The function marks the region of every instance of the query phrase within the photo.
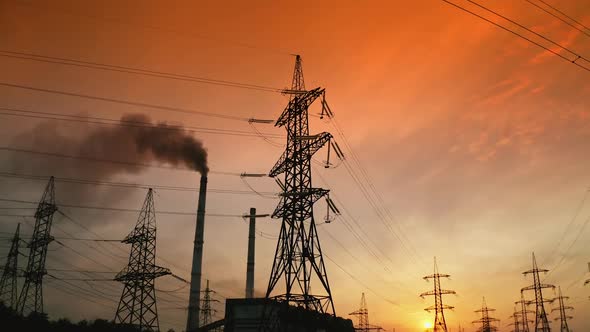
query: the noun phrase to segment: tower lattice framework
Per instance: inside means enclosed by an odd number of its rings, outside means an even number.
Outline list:
[[[290,101],[276,122],[275,127],[285,127],[287,134],[287,148],[269,173],[272,178],[284,173],[284,189],[279,203],[272,215],[273,218],[281,218],[282,222],[267,290],[266,297],[323,313],[335,314],[334,306],[313,213],[313,204],[327,194],[328,190],[312,187],[311,158],[321,147],[330,142],[332,135],[326,132],[314,135],[309,135],[308,109],[315,100],[324,94],[324,89],[320,88],[305,91],[301,60],[300,56],[296,56],[296,62],[291,89],[282,92],[290,96]],[[273,292],[281,280],[283,280],[284,293],[272,296]],[[311,289],[313,282],[315,291],[320,290],[320,293],[312,294]]]
[[[435,300],[435,304],[434,305],[424,309],[428,312],[435,311],[435,318],[434,323],[433,332],[448,332],[448,331],[444,314],[444,309],[453,309],[453,306],[443,304],[443,295],[452,294],[456,294],[456,292],[452,290],[445,290],[441,288],[440,278],[448,278],[451,276],[447,274],[442,274],[438,272],[438,268],[436,258],[434,258],[434,274],[426,276],[422,279],[428,281],[432,278],[434,285],[434,290],[423,293],[419,296],[423,298],[426,296],[434,296]]]
[[[481,314],[481,318],[472,322],[472,323],[477,324],[481,324],[481,327],[476,331],[481,332],[492,332],[497,331],[497,327],[491,325],[495,322],[499,322],[499,319],[490,316],[490,313],[496,310],[488,307],[486,303],[485,298],[483,298],[482,308],[474,311]]]
[[[131,245],[131,249],[128,266],[116,275],[115,280],[122,282],[124,287],[114,319],[116,323],[133,326],[142,331],[159,331],[159,325],[156,301],[155,284],[155,279],[172,273],[169,269],[160,267],[155,264],[156,254],[156,222],[152,188],[150,188],[147,194],[136,225],[134,229],[122,242]]]
[[[508,325],[514,326],[514,330],[513,328],[512,332],[522,332],[521,326],[522,326],[518,312],[516,306],[514,307],[514,311],[512,315],[507,318],[509,318],[513,319],[513,322]]]
[[[210,288],[209,284],[209,280],[206,280],[206,287],[203,293],[203,297],[200,309],[201,315],[201,322],[200,326],[204,326],[213,322],[213,315],[216,310],[212,308],[212,302],[219,302],[216,300],[211,298],[211,294],[216,292]]]
[[[535,300],[527,302],[527,304],[535,304],[535,315],[534,332],[549,332],[551,331],[544,304],[551,301],[543,298],[542,290],[548,288],[554,289],[556,286],[541,283],[540,273],[547,273],[549,270],[538,268],[535,255],[536,254],[532,253],[533,269],[523,272],[524,275],[533,274],[533,285],[528,286],[521,289],[522,292],[531,290],[535,292]]]
[[[565,301],[570,298],[566,296],[562,296],[561,287],[558,287],[558,297],[551,300],[551,302],[558,301],[559,307],[552,310],[552,312],[559,311],[559,317],[554,320],[560,322],[560,332],[570,332],[568,324],[568,319],[573,319],[573,317],[567,314],[567,310],[571,310],[575,309],[571,306],[565,305]]]
[[[55,200],[54,177],[51,177],[44,191],[35,213],[35,224],[32,237],[28,244],[29,252],[27,266],[23,274],[24,278],[24,283],[19,296],[17,307],[17,311],[21,314],[25,314],[30,312],[43,313],[43,295],[42,284],[44,275],[47,274],[45,267],[48,245],[54,240],[50,233],[54,214],[57,210]]]
[[[18,273],[18,260],[20,240],[20,222],[17,226],[15,233],[12,239],[10,248],[8,253],[7,258],[0,281],[0,300],[6,305],[13,309],[16,309],[18,299],[17,295],[18,289],[17,279]]]
[[[528,332],[530,331],[529,327],[529,323],[534,323],[534,321],[528,319],[528,314],[532,312],[527,309],[527,302],[524,297],[524,295],[521,291],[521,300],[515,302],[515,305],[520,305],[521,309],[522,310],[515,312],[518,316],[520,325],[520,332]]]
[[[355,326],[355,331],[361,332],[378,331],[383,329],[378,326],[371,325],[369,322],[369,318],[368,309],[366,302],[365,295],[366,294],[362,293],[361,301],[359,309],[349,314],[358,317],[358,324],[356,328]]]

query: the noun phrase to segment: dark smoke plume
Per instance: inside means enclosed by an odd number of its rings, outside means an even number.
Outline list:
[[[132,125],[128,127],[119,128],[120,134],[124,140],[126,135],[135,143],[135,152],[142,161],[150,158],[174,165],[184,164],[188,167],[197,171],[204,175],[208,174],[207,156],[207,152],[204,148],[202,142],[193,137],[181,127],[175,126],[170,126],[165,123],[160,123],[154,126],[146,126],[145,124],[151,124],[150,118],[141,114],[129,114],[122,117],[120,122],[125,125]],[[96,139],[100,145],[101,136],[105,133],[100,131],[95,133],[91,139]]]
[[[15,153],[8,166],[14,172],[27,174],[100,180],[108,179],[120,174],[138,174],[146,168],[134,164],[166,164],[188,168],[206,175],[209,170],[207,163],[207,153],[201,141],[197,140],[183,127],[160,123],[154,124],[148,116],[140,114],[128,114],[121,117],[119,126],[98,126],[90,124],[75,126],[58,126],[59,122],[53,121],[42,122],[32,130],[17,136],[11,145],[21,148],[66,155],[82,156],[89,158],[119,161],[124,163],[106,163],[84,160],[41,156]],[[63,184],[59,187],[67,187],[62,194],[63,201],[95,199],[99,197],[108,200],[118,200],[117,194],[123,194],[122,190],[112,191],[105,187],[98,188]]]

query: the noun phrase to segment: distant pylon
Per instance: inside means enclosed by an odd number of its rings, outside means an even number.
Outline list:
[[[374,325],[370,325],[369,320],[368,313],[368,309],[365,298],[365,294],[363,292],[362,294],[360,308],[348,315],[353,315],[358,317],[358,324],[356,328],[355,326],[355,331],[362,332],[377,331],[382,330],[382,328]]]
[[[476,331],[481,332],[490,332],[497,331],[497,327],[492,325],[493,322],[499,322],[500,320],[496,318],[492,317],[488,314],[496,309],[488,308],[486,304],[485,297],[483,297],[482,309],[475,310],[476,313],[481,313],[481,318],[472,322],[473,323],[479,323],[483,326]]]
[[[20,222],[17,226],[15,233],[11,242],[11,246],[7,256],[7,258],[0,281],[0,302],[4,302],[4,304],[15,310],[17,307],[17,287],[18,265],[19,245],[21,240],[19,235],[20,229]]]
[[[515,304],[513,316],[512,315],[507,318],[511,318],[515,321],[507,325],[511,326],[515,326],[512,332],[524,332],[524,328],[523,321],[521,321],[520,311],[517,310],[517,306]]]
[[[171,273],[169,269],[160,267],[155,264],[156,254],[156,220],[152,189],[150,188],[147,194],[136,225],[134,229],[122,242],[132,245],[128,265],[115,276],[115,280],[122,282],[124,287],[115,316],[115,322],[124,325],[130,325],[142,331],[159,331],[159,325],[156,302],[155,285],[155,279]]]
[[[527,302],[524,297],[524,295],[521,291],[521,300],[515,302],[516,305],[520,305],[521,306],[521,310],[516,312],[519,318],[520,318],[521,328],[521,332],[528,332],[530,331],[529,327],[529,323],[534,323],[534,321],[528,319],[528,314],[533,312],[527,310]]]
[[[432,278],[434,285],[434,290],[423,293],[419,296],[423,298],[426,296],[435,296],[435,305],[424,309],[428,312],[435,311],[435,316],[433,332],[448,332],[444,315],[444,309],[452,309],[455,307],[443,304],[443,295],[452,294],[456,294],[456,292],[451,290],[444,290],[441,288],[440,281],[441,278],[448,278],[451,276],[447,274],[440,274],[438,271],[437,261],[435,256],[434,261],[434,274],[426,276],[423,279],[427,281]]]
[[[534,332],[550,332],[550,326],[547,318],[547,314],[544,307],[544,303],[551,301],[543,298],[542,289],[549,288],[554,289],[555,286],[547,284],[542,284],[540,278],[539,272],[547,273],[549,271],[545,269],[539,269],[536,260],[534,252],[532,255],[533,265],[533,269],[523,272],[524,275],[533,274],[533,285],[526,287],[522,288],[521,291],[522,292],[529,290],[533,290],[535,293],[535,300],[527,302],[527,304],[535,304],[536,307],[535,314]]]
[[[584,285],[586,285],[590,283],[590,278],[586,280],[585,279]],[[588,269],[590,272],[590,263],[588,263]]]
[[[55,200],[54,177],[51,177],[46,187],[35,213],[35,224],[32,237],[28,244],[29,252],[27,266],[23,274],[24,278],[24,283],[18,300],[17,311],[21,314],[32,312],[43,313],[43,298],[42,283],[44,275],[47,273],[45,267],[48,245],[54,239],[50,234],[54,214],[57,210]]]
[[[211,294],[216,292],[211,290],[209,286],[209,280],[206,280],[206,287],[203,293],[204,293],[200,309],[201,313],[201,325],[199,326],[204,326],[212,322],[213,322],[213,314],[215,311],[211,306],[211,302],[219,302],[211,298]]]
[[[570,330],[567,323],[568,319],[573,319],[573,317],[567,315],[566,310],[573,310],[574,308],[570,306],[566,306],[563,301],[570,298],[566,296],[562,296],[561,287],[559,287],[558,296],[550,301],[553,302],[557,300],[559,304],[559,308],[555,308],[551,311],[559,311],[561,317],[555,319],[555,321],[560,321],[560,332],[570,332]]]

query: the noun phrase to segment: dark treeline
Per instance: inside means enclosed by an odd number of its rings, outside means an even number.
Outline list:
[[[37,332],[139,332],[139,329],[131,326],[124,326],[115,324],[111,321],[100,319],[92,321],[83,320],[77,323],[72,322],[67,319],[49,320],[46,314],[31,314],[25,317],[18,314],[13,310],[0,303],[0,322],[1,326],[0,330],[8,332],[34,331]]]

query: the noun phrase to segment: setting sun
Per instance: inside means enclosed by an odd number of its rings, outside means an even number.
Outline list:
[[[423,324],[424,328],[429,329],[433,327],[432,323],[430,322],[424,322]]]

